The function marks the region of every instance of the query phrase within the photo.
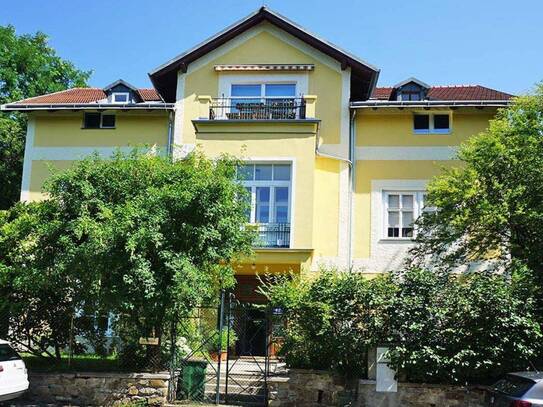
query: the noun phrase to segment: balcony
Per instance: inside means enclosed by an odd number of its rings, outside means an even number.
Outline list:
[[[290,248],[290,223],[269,223],[267,224],[250,225],[257,231],[257,238],[254,244],[255,247],[260,248]]]
[[[223,122],[232,121],[302,121],[315,119],[315,108],[316,96],[308,95],[300,98],[276,98],[262,97],[242,98],[238,97],[234,98],[212,98],[208,96],[199,96],[200,109],[199,120],[219,121]]]

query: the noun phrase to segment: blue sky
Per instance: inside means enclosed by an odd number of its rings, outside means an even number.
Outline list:
[[[477,83],[513,93],[528,92],[535,83],[543,80],[543,23],[543,0],[397,0],[379,1],[269,0],[265,2],[248,0],[152,1],[136,0],[94,1],[27,0],[4,2],[0,8],[0,25],[13,24],[19,34],[41,30],[50,36],[50,43],[61,56],[72,61],[80,68],[94,70],[90,85],[102,87],[121,77],[136,86],[150,87],[147,72],[265,4],[311,31],[382,69],[379,85],[392,85],[412,75],[433,85]]]

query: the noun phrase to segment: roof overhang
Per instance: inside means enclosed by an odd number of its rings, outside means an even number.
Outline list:
[[[175,104],[167,103],[148,103],[126,104],[116,104],[87,103],[83,104],[8,104],[0,105],[0,111],[17,111],[21,112],[28,111],[44,111],[67,110],[146,110],[173,110]]]
[[[466,107],[507,107],[511,102],[510,100],[468,100],[464,101],[460,100],[454,100],[450,101],[444,100],[440,101],[436,100],[420,101],[400,101],[378,100],[367,100],[369,101],[355,102],[350,103],[350,107],[354,109],[366,109],[370,108],[374,109],[381,108],[443,108]]]
[[[340,62],[342,69],[350,68],[353,80],[360,94],[357,98],[368,99],[375,86],[379,73],[379,69],[357,57],[322,39],[281,15],[265,7],[261,7],[260,9],[216,34],[195,47],[165,63],[148,74],[154,86],[166,102],[174,102],[176,97],[177,75],[178,71],[186,72],[189,64],[249,29],[265,21],[274,25],[295,37],[305,42],[314,48]]]

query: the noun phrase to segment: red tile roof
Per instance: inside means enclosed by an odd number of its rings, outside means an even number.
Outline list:
[[[75,104],[94,103],[106,98],[106,95],[102,89],[98,88],[74,88],[62,91],[39,96],[26,99],[15,102],[12,104]],[[155,89],[138,89],[138,93],[144,102],[162,101]]]
[[[479,85],[451,85],[447,86],[434,86],[429,89],[428,94],[428,100],[460,100],[464,101],[471,100],[507,100],[513,97],[514,95],[492,89]],[[394,88],[390,87],[377,87],[373,93],[371,99],[384,100],[390,100]]]

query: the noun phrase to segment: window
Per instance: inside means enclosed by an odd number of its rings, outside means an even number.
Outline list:
[[[395,239],[412,239],[416,234],[414,227],[414,223],[419,216],[426,212],[431,212],[436,210],[432,207],[425,207],[426,193],[419,191],[386,191],[384,194],[384,206],[385,210],[384,223],[384,238]]]
[[[448,134],[450,131],[450,114],[415,114],[413,117],[413,128],[415,133],[420,134]]]
[[[421,94],[421,90],[414,90],[416,91],[410,90],[402,90],[400,93],[400,99],[403,101],[418,101],[422,100]]]
[[[83,129],[98,129],[102,128],[104,129],[111,128],[115,128],[115,115],[98,113],[93,112],[89,112],[84,114],[84,118]]]
[[[231,98],[239,98],[259,101],[263,98],[294,98],[296,95],[296,84],[292,83],[286,83],[282,84],[276,83],[264,83],[260,84],[233,84],[231,88]]]
[[[129,103],[129,93],[127,92],[116,92],[112,93],[112,103]]]
[[[291,164],[262,164],[247,164],[243,165],[238,168],[238,178],[248,191],[251,207],[247,214],[247,220],[251,223],[270,223],[285,224],[290,223],[291,176]]]

